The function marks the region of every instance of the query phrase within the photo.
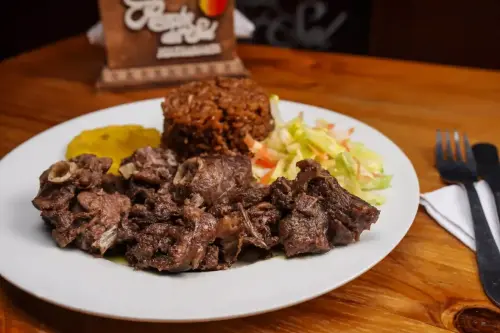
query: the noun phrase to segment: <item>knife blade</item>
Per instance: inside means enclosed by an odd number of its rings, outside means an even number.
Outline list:
[[[488,143],[478,143],[472,147],[477,166],[478,176],[487,182],[494,196],[496,206],[499,219],[500,221],[500,160],[498,154],[498,150],[495,145]]]

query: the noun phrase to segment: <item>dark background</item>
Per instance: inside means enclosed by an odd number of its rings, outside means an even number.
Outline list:
[[[278,46],[369,55],[374,56],[495,69],[500,69],[500,0],[286,0],[236,0],[237,7],[257,24],[257,30],[253,40],[244,42],[270,44]],[[85,31],[99,19],[96,0],[71,1],[63,0],[4,1],[0,13],[0,60]]]

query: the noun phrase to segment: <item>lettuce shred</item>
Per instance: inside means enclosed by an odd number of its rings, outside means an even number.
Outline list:
[[[381,156],[368,148],[363,143],[351,141],[351,135],[355,129],[340,130],[334,125],[320,118],[314,127],[306,125],[301,115],[285,123],[281,118],[278,109],[279,99],[275,94],[270,97],[271,110],[276,123],[275,130],[262,142],[251,140],[247,143],[255,156],[253,160],[254,177],[265,183],[271,183],[279,177],[294,179],[299,171],[296,165],[298,161],[311,158],[317,161],[336,178],[341,186],[351,193],[374,205],[382,205],[385,201],[385,197],[378,191],[390,188],[392,176],[384,174],[383,161]]]

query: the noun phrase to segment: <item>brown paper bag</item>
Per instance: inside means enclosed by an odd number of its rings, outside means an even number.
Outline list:
[[[235,50],[236,43],[233,26],[234,0],[100,0],[99,4],[104,33],[107,56],[107,63],[102,72],[98,82],[99,88],[119,88],[135,86],[176,83],[218,76],[245,76],[247,73],[241,61],[237,56]]]

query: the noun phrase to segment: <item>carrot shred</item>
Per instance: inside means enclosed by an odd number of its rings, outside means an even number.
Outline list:
[[[247,145],[249,149],[252,149],[255,144],[255,140],[247,133],[244,138],[243,140],[246,145]]]
[[[274,173],[275,168],[272,169],[265,174],[260,180],[261,183],[264,184],[268,184],[271,178],[273,171]]]
[[[350,153],[350,148],[348,144],[349,139],[348,141],[348,139],[343,139],[345,140],[340,141],[340,145],[344,147],[348,153],[349,151]]]
[[[354,126],[353,128],[352,126],[348,131],[349,136],[353,134],[355,130]]]
[[[368,176],[362,175],[364,176],[360,176],[359,181],[369,181],[371,178]]]
[[[261,148],[255,152],[255,156],[256,164],[266,168],[270,168],[275,167],[278,161],[277,157],[272,156],[268,148],[264,145],[263,144]]]
[[[328,155],[325,153],[320,153],[317,155],[319,160],[322,161],[327,161],[328,159]]]
[[[259,160],[260,159],[267,160],[267,161],[271,161],[271,159],[268,151],[266,146],[262,146],[262,147],[256,154]]]
[[[357,158],[353,158],[353,159],[356,163],[356,177],[359,181],[360,177],[361,169],[361,165],[358,159]]]
[[[258,158],[255,162],[255,164],[264,168],[274,168],[276,165],[278,163],[267,159]]]
[[[330,122],[327,126],[328,130],[333,130],[335,128],[335,124],[331,123]]]
[[[328,159],[328,154],[322,152],[316,149],[313,145],[309,144],[308,145],[309,149],[317,156],[320,161],[327,161]]]

